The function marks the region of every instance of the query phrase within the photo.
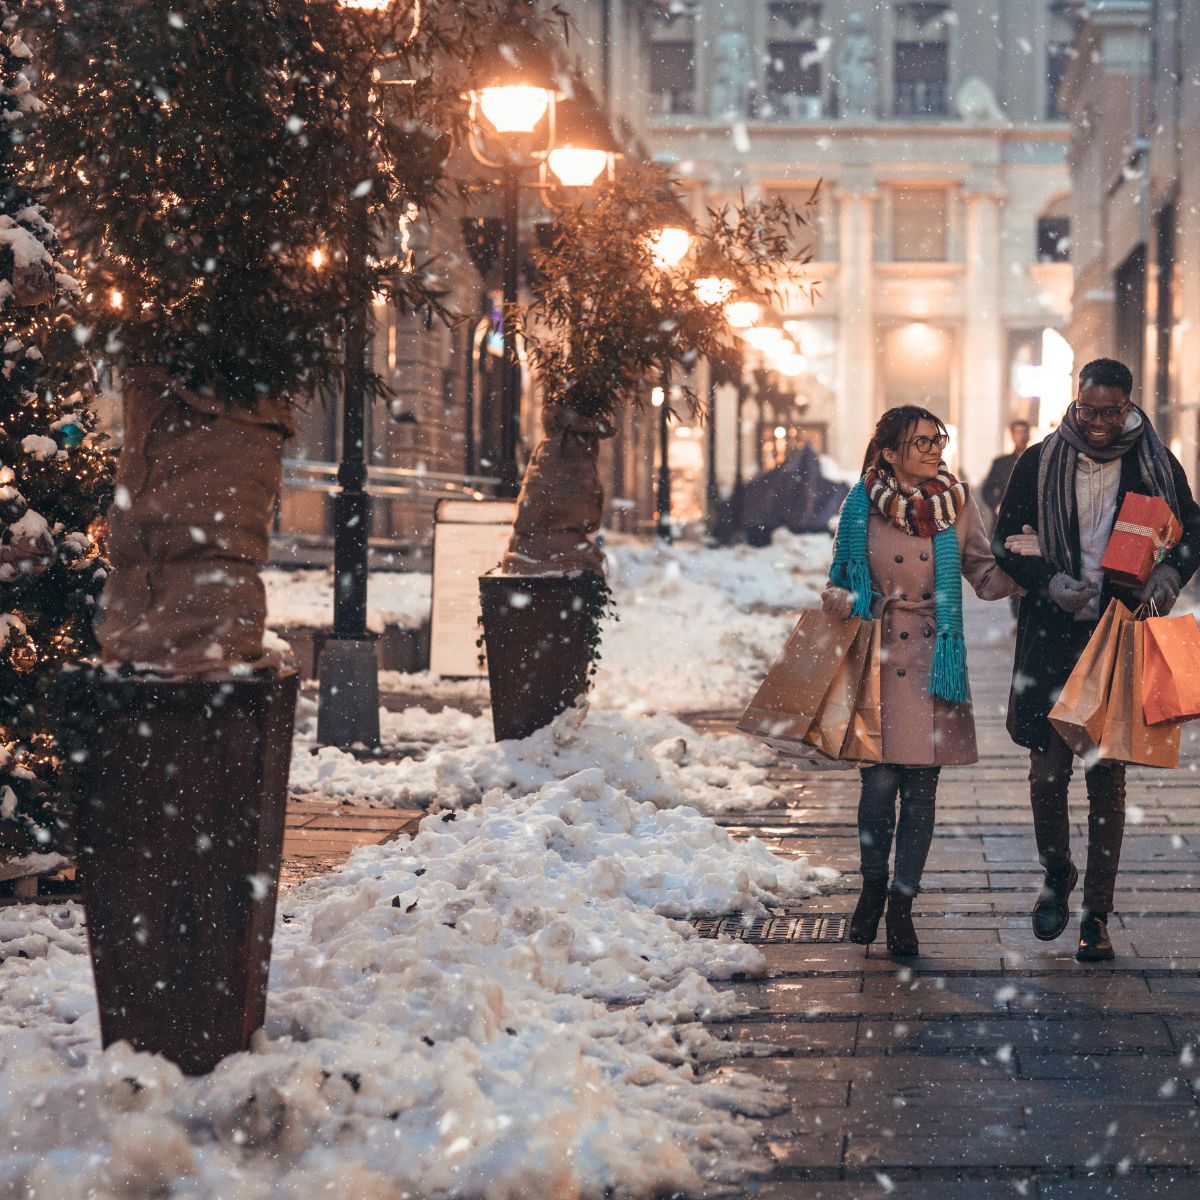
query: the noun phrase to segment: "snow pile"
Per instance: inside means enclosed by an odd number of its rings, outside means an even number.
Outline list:
[[[775,753],[739,735],[703,736],[668,714],[642,715],[592,707],[568,710],[549,726],[520,741],[493,742],[490,718],[454,714],[453,727],[462,745],[437,744],[422,761],[362,761],[332,746],[313,751],[306,743],[298,744],[292,759],[291,789],[360,803],[399,807],[463,808],[478,803],[485,793],[496,788],[521,796],[582,769],[601,767],[611,783],[637,800],[663,807],[690,805],[707,814],[759,810],[781,804],[781,793],[766,785],[768,769],[776,760]],[[419,710],[414,722],[424,722],[430,715]]]
[[[267,592],[268,624],[276,630],[299,627],[325,628],[331,624],[333,603],[333,577],[331,568],[292,570],[268,569],[261,573]],[[372,571],[369,582],[368,629],[379,634],[386,625],[394,624],[404,628],[418,628],[429,620],[431,597],[431,578],[429,574],[386,571]]]
[[[637,702],[654,711],[681,712],[739,708],[749,701],[785,642],[798,610],[818,606],[831,552],[831,540],[823,535],[792,535],[782,531],[768,549],[740,547],[713,549],[684,544],[619,544],[608,552],[610,581],[617,603],[616,620],[610,620],[603,630],[600,665],[591,695],[595,704],[618,708]]]
[[[785,899],[805,891],[813,873],[775,858],[758,842],[738,844],[698,813],[636,803],[591,769],[516,801],[495,791],[468,813],[427,818],[415,839],[358,851],[346,868],[285,899],[273,966],[268,1028],[251,1053],[232,1056],[206,1079],[186,1080],[169,1064],[118,1046],[102,1054],[78,910],[25,908],[0,919],[0,954],[10,954],[0,1023],[0,1136],[9,1150],[0,1167],[0,1193],[77,1200],[168,1194],[216,1200],[293,1200],[463,1196],[576,1198],[613,1192],[633,1198],[698,1187],[704,1175],[733,1180],[754,1168],[752,1126],[731,1114],[771,1115],[787,1107],[776,1091],[743,1075],[700,1080],[695,1067],[723,1049],[695,1019],[734,1014],[734,1000],[707,981],[761,971],[764,960],[751,946],[702,940],[675,918]]]

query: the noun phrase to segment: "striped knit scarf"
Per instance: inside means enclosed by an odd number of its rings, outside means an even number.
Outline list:
[[[962,606],[961,561],[956,529],[951,525],[932,533],[935,576],[935,622],[937,631],[929,679],[929,694],[952,704],[964,704],[969,698]],[[842,507],[835,541],[830,580],[834,585],[849,590],[853,597],[853,615],[866,619],[871,619],[873,598],[868,555],[868,525],[872,505],[867,486],[868,475],[852,488]],[[954,486],[964,488],[955,480]]]
[[[891,475],[873,469],[866,474],[863,481],[872,505],[897,528],[914,536],[929,537],[955,525],[966,498],[966,487],[944,468],[936,477],[911,489],[903,489]]]

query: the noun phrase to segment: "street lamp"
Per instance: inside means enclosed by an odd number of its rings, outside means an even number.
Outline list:
[[[367,189],[355,189],[348,203],[346,238],[347,305],[341,453],[337,474],[339,489],[334,499],[334,607],[332,636],[326,640],[319,658],[318,742],[347,748],[359,743],[373,748],[379,745],[378,668],[373,637],[367,629],[368,544],[370,513],[365,454],[365,398],[368,373],[367,357],[372,285],[368,262],[372,247]],[[352,119],[364,125],[369,117],[371,82],[358,85],[349,98]],[[393,0],[339,0],[339,7],[362,14],[387,14]],[[308,257],[313,270],[323,270],[329,260],[325,249],[317,246]],[[412,40],[421,26],[421,0],[412,0]]]
[[[660,448],[657,487],[657,508],[656,531],[659,538],[667,542],[672,541],[671,514],[672,503],[669,458],[669,425],[671,381],[669,364],[663,364],[661,386],[656,392],[661,391],[662,399],[660,404],[656,394],[651,400],[659,408],[659,440]],[[693,243],[692,233],[684,227],[671,225],[659,228],[648,238],[651,257],[656,267],[661,271],[668,272],[678,267],[690,251]]]
[[[512,498],[518,494],[517,454],[520,436],[521,371],[513,313],[519,294],[520,173],[536,160],[525,145],[541,123],[546,122],[545,149],[553,148],[555,103],[559,96],[552,60],[546,48],[518,21],[512,28],[499,32],[494,51],[480,68],[479,84],[466,94],[470,104],[469,147],[477,162],[500,173],[503,232],[503,343],[500,398],[499,495]],[[484,141],[497,142],[503,151],[495,160],[485,150]],[[530,161],[520,162],[522,148]]]

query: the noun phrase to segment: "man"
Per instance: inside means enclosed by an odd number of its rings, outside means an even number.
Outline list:
[[[1161,495],[1183,523],[1183,539],[1153,571],[1145,587],[1119,596],[1130,604],[1154,603],[1159,613],[1168,612],[1200,561],[1200,514],[1181,466],[1160,440],[1143,412],[1130,402],[1134,380],[1127,366],[1109,358],[1088,363],[1080,373],[1077,397],[1057,430],[1022,455],[1012,474],[998,518],[992,547],[1002,567],[1028,591],[1020,606],[1008,727],[1014,741],[1030,750],[1030,794],[1039,859],[1046,876],[1031,915],[1035,936],[1046,941],[1059,937],[1069,920],[1069,896],[1079,877],[1069,849],[1068,788],[1073,754],[1046,718],[1114,591],[1098,567],[1121,504],[1127,492]],[[1124,827],[1125,764],[1097,761],[1084,767],[1089,809],[1087,862],[1077,959],[1088,962],[1113,958],[1108,929]]]
[[[986,507],[989,524],[994,527],[1002,498],[1016,463],[1030,443],[1031,429],[1028,421],[1017,419],[1010,422],[1009,431],[1013,446],[1013,452],[996,457],[992,463],[981,489],[981,497]]]

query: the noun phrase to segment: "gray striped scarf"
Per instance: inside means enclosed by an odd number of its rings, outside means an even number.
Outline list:
[[[1073,402],[1069,407],[1060,426],[1044,440],[1039,463],[1038,484],[1038,536],[1042,557],[1062,572],[1078,578],[1080,571],[1078,538],[1071,538],[1071,526],[1075,511],[1075,479],[1078,454],[1082,453],[1095,461],[1112,461],[1135,449],[1142,481],[1147,494],[1162,496],[1177,517],[1179,512],[1170,461],[1166,449],[1142,410],[1135,407],[1132,414],[1138,419],[1129,421],[1120,436],[1109,446],[1101,450],[1090,446],[1079,429]]]

